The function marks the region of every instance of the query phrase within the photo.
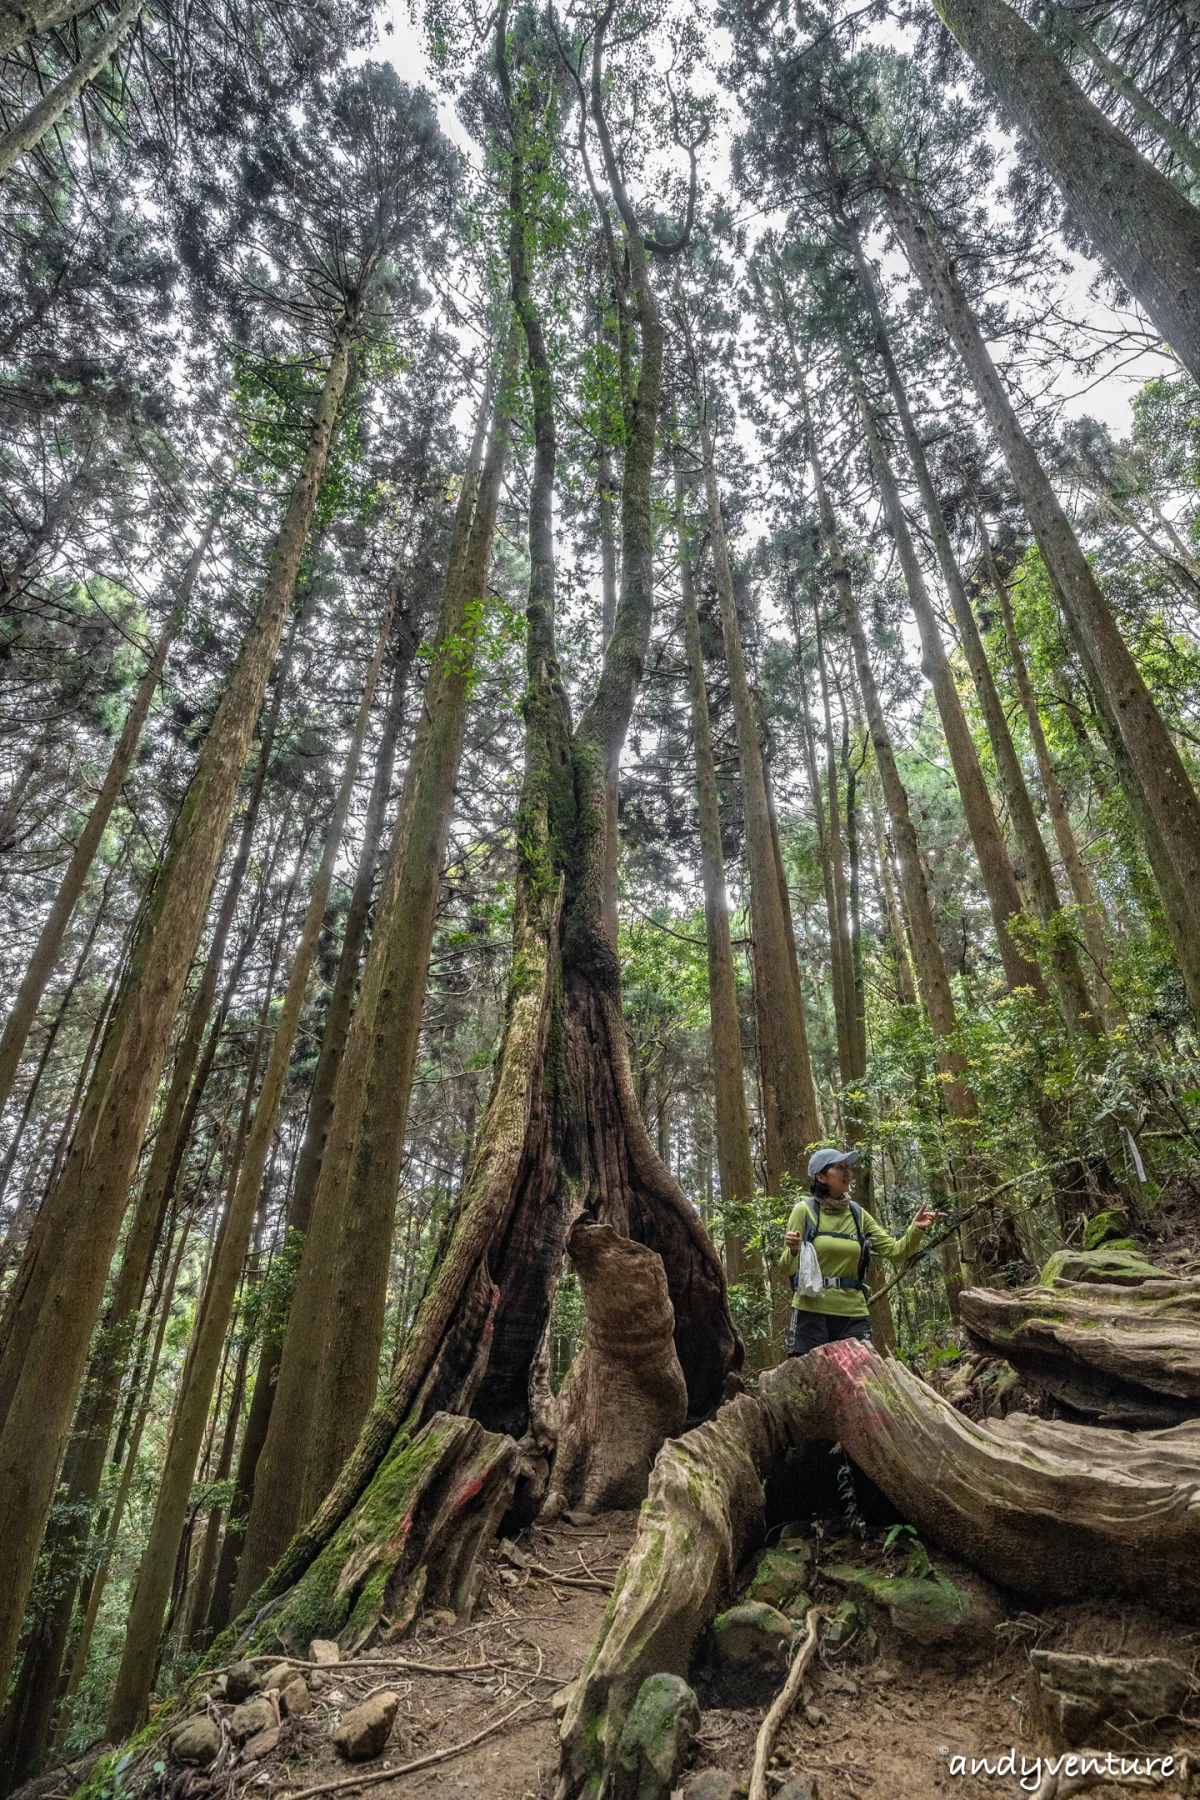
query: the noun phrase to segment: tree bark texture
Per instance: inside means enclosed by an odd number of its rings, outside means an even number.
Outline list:
[[[1125,100],[1137,117],[1185,167],[1200,175],[1200,148],[1187,134],[1156,107],[1118,63],[1106,54],[1094,37],[1069,7],[1055,4],[1051,0],[1048,11],[1055,24],[1064,30],[1076,47],[1080,49],[1113,90]]]
[[[1118,1287],[1058,1280],[1048,1286],[1014,1290],[972,1290],[962,1300],[962,1321],[974,1346],[1004,1358],[1052,1396],[1091,1423],[1140,1429],[1167,1427],[1200,1418],[1200,1281],[1147,1280],[1136,1285]]]
[[[264,1174],[349,807],[391,619],[389,605],[370,664],[333,810],[327,823],[321,860],[310,892],[261,1087],[257,1097],[181,1382],[152,1525],[131,1602],[120,1667],[109,1717],[109,1728],[114,1739],[130,1734],[141,1721],[151,1688],[169,1577],[184,1526],[196,1461],[209,1411],[218,1364],[263,1189]],[[269,980],[265,1008],[269,1010],[273,981]]]
[[[566,1242],[582,1286],[586,1317],[585,1336],[558,1397],[558,1446],[544,1515],[553,1519],[569,1506],[593,1513],[639,1505],[646,1495],[651,1466],[663,1442],[683,1430],[688,1408],[687,1388],[674,1346],[675,1320],[663,1262],[657,1253],[617,1233],[610,1224],[589,1224],[581,1219],[573,1225]]]
[[[1083,93],[1035,29],[1002,0],[935,0],[938,12],[1013,122],[1024,132],[1061,191],[1072,217],[1146,310],[1166,342],[1195,379],[1200,380],[1200,215],[1168,178],[1158,171]]]
[[[957,348],[1004,455],[1080,652],[1090,663],[1119,736],[1136,786],[1135,809],[1147,816],[1161,843],[1184,904],[1184,913],[1175,926],[1185,932],[1179,960],[1186,974],[1196,960],[1188,951],[1200,905],[1200,803],[1179,754],[1114,619],[1046,473],[1018,419],[957,277],[935,242],[927,223],[904,191],[885,177],[892,220],[910,263]],[[1200,994],[1189,980],[1189,999],[1200,1018]],[[1200,244],[1200,219],[1177,194],[1178,203],[1192,215]],[[1200,282],[1190,281],[1193,303],[1200,309]]]
[[[273,1406],[257,1473],[233,1605],[238,1613],[296,1531],[329,1491],[338,1444],[347,1437],[337,1409],[354,1409],[356,1431],[375,1391],[390,1234],[400,1155],[409,1080],[431,943],[433,917],[479,618],[465,631],[468,603],[482,594],[490,561],[495,509],[508,446],[510,352],[504,351],[504,371],[483,398],[459,498],[433,662],[376,909],[370,949],[338,1073],[334,1106],[283,1343]],[[341,1398],[323,1385],[339,1304],[349,1304],[355,1323],[374,1334],[368,1382]],[[423,868],[409,867],[417,858],[413,821],[419,798],[421,815]],[[354,1223],[343,1236],[343,1217],[352,1205],[367,1215]],[[356,1362],[360,1377],[367,1365],[366,1345],[359,1345]],[[405,1067],[404,1092],[395,1090]],[[345,1295],[360,1282],[364,1291]]]
[[[349,367],[350,335],[343,329],[336,340],[301,467],[273,553],[256,620],[244,641],[188,789],[64,1169],[47,1204],[43,1251],[53,1266],[0,1438],[0,1509],[7,1520],[9,1577],[0,1594],[0,1686],[6,1681],[95,1320],[173,1021],[202,924],[233,798],[276,652],[326,464]]]
[[[845,1341],[790,1360],[761,1379],[756,1393],[737,1396],[710,1422],[665,1445],[656,1462],[636,1539],[619,1574],[601,1632],[563,1715],[558,1800],[605,1800],[617,1791],[614,1762],[622,1724],[644,1679],[659,1672],[685,1676],[702,1633],[733,1595],[738,1565],[764,1535],[764,1483],[774,1461],[789,1449],[813,1442],[837,1442],[927,1540],[944,1548],[992,1581],[1037,1600],[1078,1598],[1094,1592],[1096,1569],[1102,1566],[1112,1591],[1188,1617],[1200,1604],[1200,1516],[1195,1505],[1198,1425],[1134,1434],[1013,1416],[998,1425],[975,1425],[893,1358],[885,1361],[861,1341]]]
[[[722,1202],[749,1205],[755,1189],[722,844],[717,786],[701,639],[684,514],[682,480],[676,455],[675,472],[675,505],[685,649],[688,670],[705,910],[709,1002],[719,1180]],[[726,1228],[726,1271],[731,1284],[743,1279],[743,1250],[740,1238]]]

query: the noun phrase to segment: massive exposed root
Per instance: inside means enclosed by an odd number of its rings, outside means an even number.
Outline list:
[[[684,1674],[702,1633],[731,1594],[737,1563],[763,1535],[763,1481],[777,1455],[814,1440],[838,1442],[921,1534],[1012,1591],[1040,1598],[1069,1598],[1090,1592],[1100,1567],[1111,1590],[1187,1616],[1200,1615],[1200,1423],[1142,1435],[1012,1417],[999,1427],[970,1422],[898,1362],[882,1359],[860,1341],[846,1341],[790,1361],[762,1378],[756,1394],[740,1396],[702,1427],[664,1446],[655,1465],[637,1539],[620,1574],[600,1637],[563,1718],[559,1800],[603,1800],[610,1790],[612,1750],[641,1681],[657,1671]]]
[[[1097,1423],[1145,1428],[1168,1427],[1200,1416],[1200,1281],[1147,1280],[1135,1286],[1059,1281],[1048,1287],[1038,1286],[1017,1291],[973,1290],[962,1296],[961,1318],[974,1345],[1004,1358],[1057,1400]]]
[[[591,1512],[637,1505],[646,1496],[651,1467],[664,1441],[682,1431],[687,1413],[687,1389],[675,1349],[675,1320],[661,1257],[606,1225],[580,1221],[570,1230],[568,1248],[581,1283],[586,1311],[585,1338],[559,1398],[559,1441],[545,1513],[552,1518],[572,1504]]]

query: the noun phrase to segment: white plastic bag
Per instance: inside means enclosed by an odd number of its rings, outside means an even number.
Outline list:
[[[797,1273],[796,1292],[810,1297],[820,1295],[823,1291],[823,1279],[814,1243],[805,1240],[800,1247]]]

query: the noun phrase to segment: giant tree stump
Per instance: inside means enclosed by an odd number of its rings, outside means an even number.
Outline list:
[[[762,1378],[757,1393],[738,1396],[710,1422],[663,1447],[656,1462],[637,1537],[621,1571],[598,1640],[564,1714],[558,1800],[607,1800],[613,1790],[613,1756],[625,1715],[643,1679],[656,1672],[685,1674],[701,1634],[732,1593],[737,1564],[763,1535],[763,1481],[776,1456],[813,1440],[838,1442],[921,1533],[1003,1587],[1037,1598],[1070,1598],[1092,1591],[1100,1567],[1108,1590],[1187,1616],[1200,1615],[1200,1423],[1138,1434],[1011,1417],[1000,1426],[974,1424],[898,1363],[851,1339],[791,1360]]]
[[[468,1417],[438,1413],[411,1440],[401,1434],[356,1506],[292,1589],[261,1613],[240,1641],[240,1647],[267,1651],[280,1646],[291,1655],[305,1657],[312,1638],[336,1639],[345,1655],[353,1654],[384,1632],[395,1635],[408,1628],[422,1603],[468,1616],[473,1603],[476,1556],[493,1538],[516,1484],[520,1452],[513,1439],[493,1434]]]
[[[1128,1287],[1064,1281],[1013,1291],[974,1289],[960,1296],[961,1318],[974,1346],[1004,1358],[1054,1398],[1097,1423],[1138,1428],[1169,1427],[1200,1416],[1200,1281],[1153,1279]]]

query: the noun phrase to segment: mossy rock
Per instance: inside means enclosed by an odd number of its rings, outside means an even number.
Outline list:
[[[1169,1279],[1168,1272],[1151,1264],[1136,1247],[1127,1247],[1119,1243],[1111,1243],[1094,1250],[1060,1250],[1051,1255],[1041,1272],[1038,1283],[1043,1286],[1052,1286],[1058,1281],[1095,1283],[1134,1286],[1151,1279]]]
[[[723,1705],[760,1705],[774,1697],[786,1672],[790,1650],[796,1638],[796,1626],[781,1611],[760,1601],[742,1603],[719,1615],[713,1622],[710,1639],[710,1658]]]
[[[843,1648],[861,1631],[867,1627],[869,1620],[867,1609],[850,1597],[840,1603],[822,1634],[822,1643],[825,1648],[835,1652]]]
[[[885,1609],[892,1626],[899,1635],[924,1647],[972,1652],[991,1648],[1001,1612],[982,1583],[966,1576],[960,1584],[936,1572],[926,1577],[903,1576],[891,1577],[844,1565],[825,1568],[825,1578],[849,1589],[853,1595]]]
[[[1083,1237],[1083,1247],[1085,1251],[1092,1251],[1107,1245],[1113,1245],[1123,1249],[1133,1247],[1128,1235],[1130,1222],[1127,1212],[1122,1208],[1109,1208],[1096,1214],[1086,1222]]]
[[[792,1541],[786,1546],[768,1550],[760,1560],[746,1592],[746,1601],[759,1602],[784,1611],[791,1611],[796,1596],[804,1592],[811,1577],[812,1557],[808,1545],[800,1541]]]
[[[674,1789],[700,1723],[700,1708],[694,1691],[678,1676],[658,1673],[644,1681],[623,1726],[618,1744],[614,1777],[609,1787],[614,1800],[667,1800]]]

